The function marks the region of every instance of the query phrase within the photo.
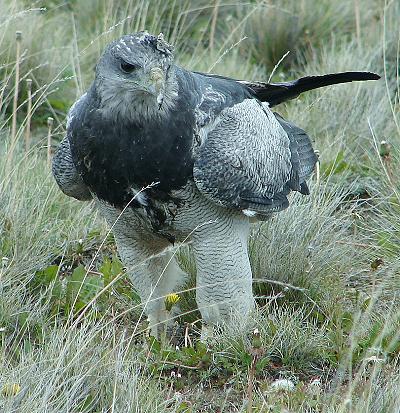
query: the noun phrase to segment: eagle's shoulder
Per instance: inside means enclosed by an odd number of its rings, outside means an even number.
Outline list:
[[[245,99],[254,98],[249,88],[233,79],[221,76],[197,72],[191,72],[196,82],[199,95],[198,109],[213,116],[217,116],[225,109],[231,107],[244,101]]]
[[[69,110],[67,115],[66,122],[67,131],[74,127],[75,127],[77,118],[81,118],[83,110],[88,106],[88,100],[90,100],[91,96],[90,90],[82,95],[74,102]]]

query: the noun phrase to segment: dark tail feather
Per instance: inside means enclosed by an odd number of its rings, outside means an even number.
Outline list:
[[[376,80],[380,79],[380,76],[371,72],[344,72],[342,73],[330,74],[318,76],[309,76],[290,82],[274,83],[252,82],[243,81],[241,82],[251,89],[259,100],[268,102],[271,107],[279,104],[283,102],[297,97],[303,92],[331,85],[335,84],[344,83],[355,81]]]

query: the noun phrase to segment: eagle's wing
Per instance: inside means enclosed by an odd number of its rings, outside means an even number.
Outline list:
[[[67,135],[61,142],[53,158],[52,165],[52,173],[60,189],[67,195],[83,201],[92,199],[92,195],[88,188],[84,183],[73,162],[70,145],[68,137],[70,124],[74,116],[85,96],[84,94],[71,108],[67,116]]]
[[[208,133],[198,149],[194,166],[194,179],[197,186],[203,194],[218,204],[231,208],[243,210],[247,213],[255,212],[261,215],[279,211],[288,206],[287,194],[292,190],[309,193],[304,179],[310,175],[315,163],[315,157],[309,138],[303,131],[271,112],[269,108],[255,99],[246,99],[240,103],[223,110],[216,121],[215,127]]]
[[[298,175],[298,187],[292,188],[305,195],[309,195],[309,191],[305,180],[310,176],[314,169],[316,163],[318,159],[312,146],[311,140],[304,130],[286,120],[276,112],[274,112],[275,117],[289,137],[290,141],[291,158],[292,168],[292,175],[294,176]]]

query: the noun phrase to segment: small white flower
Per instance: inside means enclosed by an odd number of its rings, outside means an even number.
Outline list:
[[[320,379],[315,379],[309,384],[309,388],[312,394],[316,395],[320,394],[320,393],[322,389],[322,384]]]
[[[375,356],[377,355],[373,355],[365,359],[365,361],[373,363],[380,363],[385,361],[385,359],[381,357]]]
[[[344,406],[347,407],[351,407],[352,403],[352,400],[350,399],[345,399],[343,403]]]
[[[286,379],[280,379],[275,381],[271,384],[271,388],[277,390],[290,391],[288,392],[294,391],[295,387],[295,385],[293,382],[293,381]]]
[[[320,379],[314,379],[310,384],[311,386],[320,387],[321,387],[322,384]]]

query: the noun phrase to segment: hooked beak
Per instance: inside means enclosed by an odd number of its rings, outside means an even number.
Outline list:
[[[159,110],[161,107],[163,102],[164,96],[165,80],[165,76],[163,71],[159,68],[152,68],[150,71],[149,77],[150,81],[150,86],[149,91],[156,96],[158,105],[159,105]]]

